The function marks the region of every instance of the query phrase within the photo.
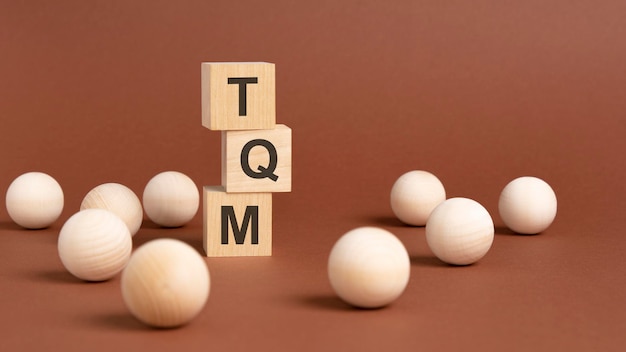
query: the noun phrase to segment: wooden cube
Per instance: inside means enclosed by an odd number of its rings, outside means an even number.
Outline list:
[[[290,128],[284,125],[276,125],[275,129],[268,130],[222,131],[222,184],[227,192],[291,192],[291,162],[292,132]]]
[[[223,187],[217,186],[204,186],[203,191],[203,245],[207,256],[212,257],[239,256],[271,256],[272,252],[272,193],[226,193]]]
[[[275,65],[271,63],[252,62],[250,63],[202,63],[201,69],[202,115],[202,125],[212,130],[233,130],[270,129],[274,128],[276,121],[275,96]]]

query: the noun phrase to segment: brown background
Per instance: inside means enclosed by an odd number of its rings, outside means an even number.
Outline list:
[[[0,7],[0,187],[4,193],[13,178],[34,169],[52,174],[64,188],[67,203],[61,218],[46,231],[24,231],[11,222],[4,206],[0,207],[0,350],[184,350],[236,351],[365,350],[510,350],[617,351],[626,348],[625,190],[626,110],[626,4],[621,1],[63,1],[1,2]],[[204,61],[270,61],[277,67],[277,120],[293,128],[293,193],[274,194],[274,256],[270,258],[207,258],[214,287],[204,312],[190,325],[176,330],[147,329],[131,317],[120,299],[119,278],[97,285],[80,282],[64,270],[55,250],[58,231],[90,189],[103,182],[122,182],[140,195],[147,181],[159,171],[176,170],[189,174],[199,186],[220,184],[219,133],[200,126],[200,63]],[[421,228],[405,227],[392,217],[388,197],[395,178],[411,169],[427,169],[441,178],[449,196],[466,196],[481,202],[493,216],[498,231],[491,251],[478,264],[460,268],[443,265],[428,251]],[[390,229],[405,243],[412,259],[411,280],[403,296],[386,309],[366,311],[352,309],[334,297],[326,276],[326,259],[335,240],[346,231],[365,224]],[[538,236],[517,236],[504,229],[497,213],[497,196],[506,183],[522,174],[542,177],[555,188],[560,210],[552,227]],[[136,246],[156,237],[179,237],[200,250],[202,219],[200,212],[186,228],[163,230],[147,221],[134,239]]]

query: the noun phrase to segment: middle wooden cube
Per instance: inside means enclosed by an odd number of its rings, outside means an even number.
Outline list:
[[[222,185],[226,192],[291,192],[291,158],[292,132],[290,128],[284,125],[276,125],[275,129],[261,130],[233,131],[222,131]]]

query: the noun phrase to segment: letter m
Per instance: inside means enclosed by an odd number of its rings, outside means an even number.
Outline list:
[[[253,244],[258,244],[258,206],[247,206],[245,212],[241,227],[238,224],[238,223],[233,206],[221,206],[221,244],[228,244],[228,232],[229,225],[230,223],[236,244],[244,244],[245,237],[250,223],[252,220],[251,235],[252,235],[251,242]]]

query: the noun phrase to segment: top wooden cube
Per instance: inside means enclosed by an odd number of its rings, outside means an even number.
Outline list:
[[[201,69],[202,113],[202,125],[212,130],[240,130],[271,129],[275,127],[276,120],[275,103],[275,65],[271,63],[258,62],[240,63],[202,63]]]

